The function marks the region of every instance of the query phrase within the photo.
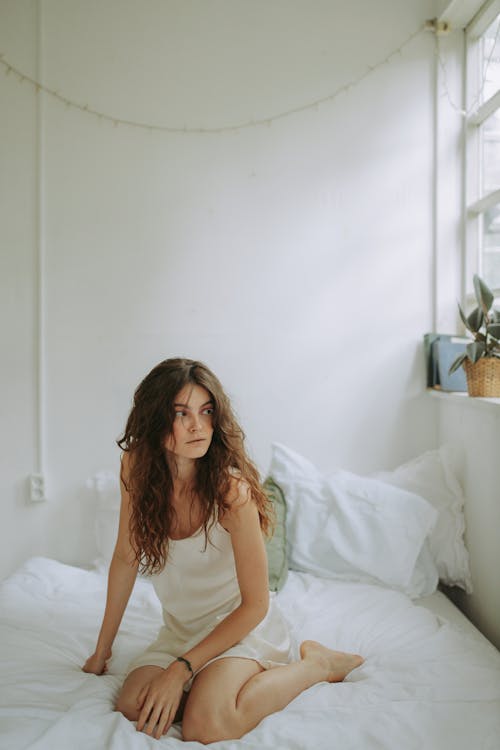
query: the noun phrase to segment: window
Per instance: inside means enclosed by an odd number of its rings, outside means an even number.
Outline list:
[[[474,272],[478,272],[489,286],[500,296],[500,0],[490,0],[481,7],[466,29],[466,45],[467,65],[466,86],[467,122],[466,153],[466,183],[467,225],[466,241],[467,255],[467,279],[471,279]]]

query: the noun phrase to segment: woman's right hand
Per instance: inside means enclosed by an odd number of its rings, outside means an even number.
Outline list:
[[[101,675],[107,672],[107,662],[111,657],[111,651],[110,649],[105,653],[94,652],[87,660],[82,668],[83,672],[90,673],[97,675]]]

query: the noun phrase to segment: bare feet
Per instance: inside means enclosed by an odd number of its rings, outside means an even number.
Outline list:
[[[327,648],[318,642],[309,640],[302,642],[300,649],[301,660],[314,662],[321,667],[325,675],[323,679],[329,682],[338,682],[343,681],[346,675],[365,661],[360,655],[336,651]]]

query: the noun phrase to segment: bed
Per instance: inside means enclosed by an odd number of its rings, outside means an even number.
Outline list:
[[[339,685],[322,683],[302,693],[282,711],[267,718],[240,740],[212,744],[221,750],[241,748],[296,750],[337,748],[374,749],[496,750],[500,749],[500,654],[438,590],[426,558],[428,552],[442,581],[455,575],[455,585],[470,586],[460,509],[463,501],[438,451],[395,471],[367,479],[336,471],[326,476],[288,449],[278,446],[273,457],[272,474],[285,499],[287,514],[280,543],[287,564],[285,576],[281,575],[279,553],[269,552],[280,582],[274,584],[276,601],[290,624],[296,644],[306,637],[319,640],[331,647],[363,654],[366,662]],[[146,736],[112,707],[127,663],[155,637],[162,617],[150,580],[138,579],[114,647],[109,673],[100,677],[83,673],[80,667],[93,648],[103,609],[106,586],[106,561],[103,556],[89,570],[35,556],[0,585],[0,747],[4,750],[32,750],[176,748],[203,747],[197,743],[183,742],[179,724],[159,741]],[[433,523],[424,523],[419,535],[425,533],[405,584],[383,581],[375,560],[367,558],[367,528],[373,529],[372,515],[381,515],[392,534],[390,513],[374,495],[389,496],[393,489],[408,518],[408,497],[419,497]],[[332,503],[324,487],[337,487],[337,537],[340,528],[358,554],[345,561],[341,542],[335,550],[324,545],[328,532],[317,503]],[[100,476],[100,496],[108,505],[102,515],[109,523],[116,501],[113,482]],[[300,514],[311,517],[312,506],[321,523],[321,539],[303,533],[299,541],[293,536],[306,523]],[[343,496],[338,487],[351,489],[350,504],[360,504],[358,517],[350,507],[351,529],[342,515]],[[455,547],[444,560],[443,534],[450,533]],[[406,564],[412,541],[401,527]],[[433,554],[433,533],[440,538],[441,561]],[[327,565],[334,561],[335,570],[326,570],[321,545],[328,550]],[[360,567],[369,562],[371,570]]]

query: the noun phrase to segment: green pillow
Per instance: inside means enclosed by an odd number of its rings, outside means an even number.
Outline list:
[[[286,528],[286,503],[285,498],[281,489],[274,481],[271,477],[267,477],[263,484],[264,491],[273,504],[276,520],[273,537],[266,539],[266,548],[268,560],[269,586],[270,591],[279,591],[283,586],[287,578],[288,570]]]

